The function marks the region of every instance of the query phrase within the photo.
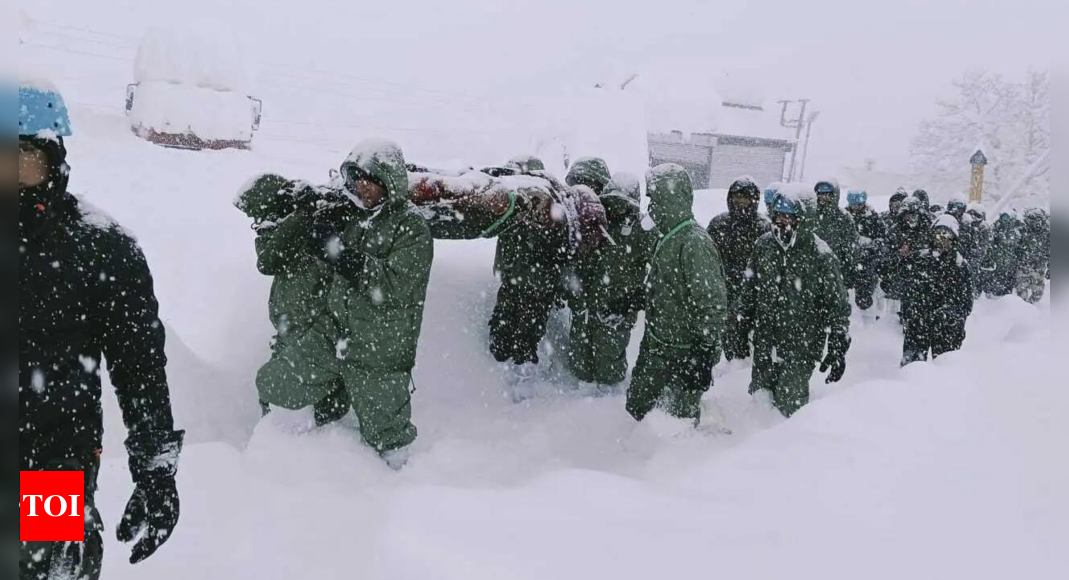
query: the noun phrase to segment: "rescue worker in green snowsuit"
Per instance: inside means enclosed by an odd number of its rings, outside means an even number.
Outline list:
[[[344,333],[331,323],[327,306],[327,295],[335,280],[334,268],[321,257],[305,251],[313,235],[313,225],[318,221],[332,220],[343,223],[352,217],[351,202],[325,188],[317,188],[303,182],[287,180],[279,175],[268,174],[257,178],[239,197],[235,205],[254,221],[253,228],[256,232],[257,267],[262,274],[273,277],[269,301],[269,317],[276,331],[272,346],[272,364],[281,364],[290,359],[314,360],[324,357],[328,359],[325,363],[306,365],[311,369],[333,364],[333,353],[307,340],[310,332],[323,336],[325,342],[333,343],[344,338]],[[316,425],[321,426],[340,419],[351,406],[340,377],[335,377],[332,391],[313,406]],[[261,395],[261,405],[265,414],[269,411],[269,401],[287,408],[294,404],[267,400]]]
[[[809,382],[818,361],[822,372],[830,371],[825,381],[829,383],[839,381],[845,372],[845,357],[850,345],[849,330],[850,303],[840,272],[839,262],[831,248],[811,231],[814,212],[807,211],[800,202],[780,193],[773,205],[772,232],[763,236],[757,241],[742,296],[739,325],[753,330],[754,359],[750,389],[751,394],[763,389],[770,391],[773,405],[788,418],[809,401]]]
[[[562,269],[569,257],[570,249],[565,228],[547,228],[521,222],[503,221],[500,230],[486,233],[497,236],[497,242],[494,269],[501,282],[489,324],[489,350],[498,362],[513,364],[512,372],[517,383],[529,382],[534,376],[539,359],[538,346],[545,333],[549,315],[561,299],[563,288]],[[516,173],[539,176],[544,175],[545,165],[536,158],[525,156],[511,160],[505,167]],[[517,399],[525,398],[518,391],[512,395]]]
[[[726,284],[719,254],[707,231],[695,221],[692,211],[693,189],[690,177],[681,166],[669,163],[656,166],[647,174],[647,191],[650,199],[649,212],[662,236],[655,246],[647,279],[645,332],[627,396],[626,409],[637,420],[642,420],[658,403],[672,416],[700,421],[702,395],[712,384],[712,368],[720,359],[721,336],[725,327],[728,308]]]
[[[1013,210],[1007,210],[1002,212],[992,228],[992,236],[991,243],[982,268],[984,276],[985,290],[989,296],[998,297],[1007,295],[1015,291],[1020,267],[1020,252],[1022,223]]]
[[[1024,300],[1030,303],[1035,303],[1041,300],[1045,292],[1045,281],[1048,275],[1050,256],[1050,217],[1043,209],[1031,208],[1024,212],[1021,240],[1018,250],[1019,262],[1016,292]]]
[[[840,208],[841,188],[835,180],[825,180],[817,183],[814,188],[817,197],[816,218],[812,231],[830,246],[839,260],[843,281],[848,289],[854,288],[860,261],[860,245],[857,227],[849,212]]]
[[[384,141],[367,141],[357,145],[341,167],[345,195],[351,202],[355,217],[345,222],[325,218],[313,224],[314,235],[306,250],[321,257],[333,267],[335,278],[326,295],[330,316],[299,339],[292,356],[275,358],[261,369],[256,380],[263,399],[288,409],[307,406],[329,394],[341,379],[360,424],[362,438],[397,470],[407,461],[407,448],[418,434],[411,420],[411,372],[414,365],[433,253],[433,243],[428,226],[408,199],[408,177],[402,152],[395,144]],[[297,356],[315,351],[313,356]]]
[[[626,351],[638,312],[645,307],[645,278],[650,256],[656,241],[654,232],[645,230],[641,225],[640,185],[636,177],[618,172],[603,188],[599,196],[607,214],[609,239],[597,250],[579,258],[576,266],[580,289],[570,303],[572,313],[570,339],[569,362],[571,372],[580,381],[596,384],[600,392],[608,393],[625,378],[627,371]],[[568,178],[575,181],[574,171],[583,162],[577,162]]]

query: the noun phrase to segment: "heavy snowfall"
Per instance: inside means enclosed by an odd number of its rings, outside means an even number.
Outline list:
[[[166,335],[167,375],[176,427],[187,431],[176,478],[182,513],[173,535],[154,557],[133,566],[113,533],[132,490],[121,411],[105,374],[103,454],[96,502],[105,522],[103,578],[112,579],[629,579],[671,577],[874,579],[929,578],[1063,578],[1069,570],[1069,462],[1064,461],[1069,397],[1052,329],[1068,315],[1051,307],[1051,284],[1036,304],[1011,294],[976,299],[960,351],[901,367],[903,331],[887,300],[851,313],[846,375],[836,384],[814,372],[811,402],[786,419],[763,392],[750,395],[751,360],[720,361],[702,401],[700,426],[656,410],[639,423],[626,412],[623,394],[602,395],[570,374],[565,357],[571,318],[567,307],[554,310],[538,350],[541,361],[531,397],[516,403],[509,390],[510,371],[488,353],[488,325],[496,297],[495,239],[436,240],[413,377],[412,422],[420,429],[405,467],[395,472],[362,439],[354,416],[317,428],[310,409],[260,414],[256,370],[271,356],[272,324],[267,311],[272,279],[258,272],[254,229],[233,201],[251,179],[268,172],[323,185],[358,141],[385,136],[401,145],[408,161],[441,168],[499,165],[517,154],[537,154],[563,180],[565,158],[600,155],[613,167],[642,176],[648,168],[647,132],[683,118],[701,99],[680,98],[654,110],[661,78],[682,86],[660,67],[639,74],[630,90],[593,89],[594,82],[617,87],[631,76],[622,51],[606,65],[560,75],[598,74],[563,91],[538,82],[572,58],[565,48],[531,48],[561,18],[563,34],[581,35],[603,13],[611,30],[613,2],[594,8],[554,2],[555,19],[532,7],[529,24],[498,23],[493,14],[430,8],[434,2],[417,2],[425,19],[388,4],[343,8],[319,0],[261,8],[252,3],[196,0],[165,8],[118,0],[75,2],[48,0],[20,8],[19,71],[49,79],[63,94],[70,112],[70,192],[136,237],[151,269]],[[186,125],[205,140],[251,141],[247,148],[187,150],[150,142],[146,128]],[[727,208],[726,187],[695,190],[693,215],[702,228]],[[225,95],[177,120],[185,95],[175,79]],[[824,159],[815,139],[808,184],[848,163]],[[634,367],[645,327],[641,314],[628,347],[628,368]],[[610,33],[600,29],[574,50],[587,59]],[[262,101],[262,121],[250,131],[247,98]],[[876,211],[887,209],[889,195],[868,193]],[[655,13],[649,24],[669,28],[674,18]],[[1001,194],[1010,195],[1015,175],[1004,173]],[[133,109],[127,111],[126,89],[137,82]],[[510,6],[501,12],[515,19],[529,13]],[[767,62],[775,51],[755,51],[755,61]],[[524,44],[516,59],[506,56],[513,43]],[[1028,170],[1022,156],[1006,172]],[[211,25],[189,15],[215,13]],[[895,33],[894,42],[911,43],[909,34]],[[961,189],[932,199],[942,205]],[[859,150],[875,136],[857,135]]]

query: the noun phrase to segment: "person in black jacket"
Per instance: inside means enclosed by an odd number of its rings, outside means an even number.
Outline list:
[[[900,186],[893,195],[889,198],[888,207],[886,211],[880,213],[880,218],[884,225],[884,229],[889,232],[893,227],[896,217],[904,202],[909,196],[908,192]]]
[[[916,255],[928,247],[930,230],[932,226],[932,217],[920,199],[910,197],[905,199],[899,207],[892,226],[888,233],[888,243],[882,263],[881,286],[887,298],[893,300],[901,300],[906,282],[912,274],[912,268]]]
[[[165,369],[165,330],[158,317],[152,279],[143,254],[134,239],[120,227],[67,192],[69,170],[63,138],[70,134],[62,98],[53,91],[20,87],[19,188],[19,470],[83,471],[85,475],[85,542],[21,542],[19,580],[65,578],[98,579],[102,560],[101,521],[93,500],[102,447],[101,362],[105,360],[129,435],[125,445],[135,489],[116,532],[120,542],[136,541],[129,561],[136,563],[152,555],[170,537],[180,513],[175,474],[184,433],[174,428]]]
[[[862,190],[853,190],[848,192],[847,201],[847,209],[853,218],[858,233],[859,259],[855,278],[855,302],[861,310],[868,310],[873,304],[873,296],[879,280],[878,272],[883,258],[886,244],[886,233],[883,222],[877,212],[869,205],[867,192]]]
[[[741,290],[744,284],[748,267],[757,239],[771,230],[771,221],[759,213],[761,191],[750,176],[744,176],[735,180],[729,188],[727,196],[728,211],[714,217],[707,229],[721,257],[728,294],[729,316],[722,341],[724,354],[728,360],[749,358],[751,352],[749,332],[741,332],[737,322],[737,315]]]
[[[930,349],[933,358],[960,349],[965,338],[965,324],[973,305],[972,278],[966,261],[957,250],[959,227],[953,216],[943,214],[931,229],[929,247],[911,256],[910,273],[904,282],[901,314],[904,328],[903,366],[913,362],[927,360]]]

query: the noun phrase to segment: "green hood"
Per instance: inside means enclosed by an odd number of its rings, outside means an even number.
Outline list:
[[[295,199],[292,182],[278,175],[272,174],[264,174],[252,180],[243,188],[234,201],[235,207],[258,223],[268,221],[274,221],[292,213]]]
[[[661,233],[666,234],[674,227],[686,220],[693,219],[693,188],[690,176],[684,168],[674,163],[665,163],[652,168],[647,175],[647,194],[650,198],[649,213]]]
[[[522,174],[529,174],[534,171],[545,171],[545,164],[539,159],[531,155],[521,155],[512,158],[505,164],[505,168],[512,169]]]
[[[607,184],[603,193],[603,196],[611,195],[624,197],[632,201],[636,204],[640,204],[641,200],[641,186],[637,176],[626,172],[616,172]]]
[[[394,204],[406,201],[409,197],[408,174],[402,151],[399,146],[392,142],[383,140],[366,140],[359,143],[352,151],[342,165],[343,176],[347,167],[354,166],[362,173],[373,181],[386,188],[387,192],[388,203]]]
[[[604,192],[600,197],[602,204],[605,208],[607,216],[611,225],[616,225],[623,222],[637,222],[641,214],[640,206],[641,202],[641,187],[637,177],[631,174],[618,172],[611,179],[606,186]]]
[[[566,183],[571,186],[582,184],[591,187],[597,195],[601,196],[612,177],[606,162],[602,158],[592,157],[584,157],[573,163],[565,179]]]

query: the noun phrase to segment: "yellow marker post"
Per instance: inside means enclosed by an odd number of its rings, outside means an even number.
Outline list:
[[[972,168],[969,195],[969,202],[978,202],[982,201],[982,197],[984,180],[984,168],[988,162],[986,157],[982,150],[979,149],[971,156],[970,161]]]

